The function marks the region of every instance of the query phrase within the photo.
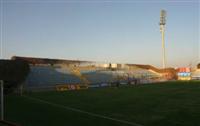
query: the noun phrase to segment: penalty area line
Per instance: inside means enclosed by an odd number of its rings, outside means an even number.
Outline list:
[[[91,116],[100,118],[110,120],[117,122],[118,122],[129,125],[136,126],[143,126],[143,125],[136,123],[128,121],[118,119],[102,115],[90,112],[89,112],[82,110],[74,108],[67,106],[54,103],[50,102],[40,99],[27,96],[21,96],[23,97],[37,101],[43,103],[48,104],[52,106],[59,107],[57,108],[62,108],[67,110],[71,110],[72,111],[81,113],[86,114]]]

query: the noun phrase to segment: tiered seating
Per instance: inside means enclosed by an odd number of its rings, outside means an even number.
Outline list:
[[[57,84],[70,84],[81,83],[80,79],[77,77],[73,75],[68,71],[66,69],[64,70],[57,68],[56,68],[49,66],[32,66],[29,74],[25,82],[25,84],[29,87],[51,86],[55,86]]]
[[[192,79],[196,80],[200,80],[200,69],[195,70],[197,71],[192,72]]]
[[[84,77],[85,76],[91,84],[106,83],[111,82],[113,80],[113,76],[111,72],[107,71],[95,71],[91,72],[84,72],[82,73]]]
[[[145,69],[138,69],[127,71],[119,70],[115,71],[109,70],[99,70],[89,69],[91,70],[84,69],[79,72],[80,75],[79,76],[75,74],[68,68],[61,67],[59,66],[55,67],[51,66],[31,66],[31,70],[25,82],[26,87],[34,87],[38,88],[43,87],[48,87],[57,85],[68,84],[82,84],[86,83],[80,78],[82,77],[87,80],[89,85],[103,84],[107,84],[111,82],[117,82],[115,81],[126,82],[127,84],[128,79],[135,78],[141,79],[142,78],[149,78],[153,77],[158,76],[156,73]]]

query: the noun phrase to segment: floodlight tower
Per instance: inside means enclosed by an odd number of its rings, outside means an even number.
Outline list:
[[[161,10],[160,15],[160,21],[159,26],[160,24],[160,30],[162,38],[162,60],[163,70],[166,66],[166,62],[165,49],[165,31],[166,17],[166,11],[165,10]]]

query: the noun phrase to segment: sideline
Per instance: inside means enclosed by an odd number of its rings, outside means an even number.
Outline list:
[[[32,100],[33,100],[43,103],[44,103],[57,107],[62,108],[73,111],[86,114],[92,116],[105,119],[111,120],[116,122],[120,122],[121,123],[130,125],[135,126],[143,126],[143,125],[132,122],[127,121],[114,118],[113,118],[106,116],[102,115],[89,112],[74,108],[58,104],[50,102],[40,99],[27,96],[21,96]]]

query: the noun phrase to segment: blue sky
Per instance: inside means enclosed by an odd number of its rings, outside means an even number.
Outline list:
[[[166,35],[166,46],[167,66],[187,66],[190,64],[195,65],[199,59],[200,38],[199,40],[200,28],[199,24],[200,18],[200,0],[185,1],[183,0],[168,1],[164,0],[141,1],[137,0],[127,1],[113,1],[115,0],[108,1],[104,0],[104,1],[97,0],[93,1],[84,0],[80,1],[48,0],[1,0],[1,6],[2,40],[2,49],[3,58],[9,58],[14,55],[53,58],[72,59],[109,62],[126,63],[151,64],[161,68],[162,61],[161,56],[161,36],[158,23],[159,23],[160,10],[164,8],[167,12]]]

